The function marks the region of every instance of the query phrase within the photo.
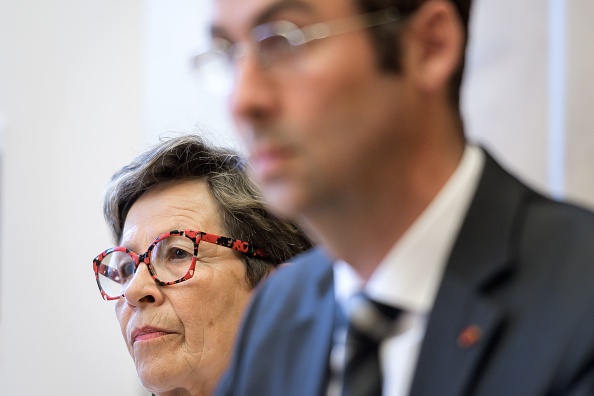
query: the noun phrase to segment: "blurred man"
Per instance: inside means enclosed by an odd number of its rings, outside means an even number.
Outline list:
[[[212,25],[214,53],[227,59],[232,86],[230,104],[237,128],[249,152],[252,169],[274,211],[298,221],[315,235],[321,246],[268,280],[254,299],[240,335],[233,362],[219,389],[219,395],[271,396],[286,395],[567,395],[594,394],[594,216],[585,210],[549,200],[517,181],[481,148],[466,143],[458,102],[471,0],[214,0],[215,13]]]

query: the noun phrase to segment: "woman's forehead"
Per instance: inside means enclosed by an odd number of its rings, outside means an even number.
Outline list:
[[[145,248],[156,238],[167,231],[190,229],[217,234],[223,233],[219,209],[207,183],[202,180],[188,180],[167,184],[159,185],[142,195],[131,207],[125,220],[122,236],[121,244],[131,249]]]

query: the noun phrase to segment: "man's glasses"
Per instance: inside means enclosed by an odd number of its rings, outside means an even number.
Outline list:
[[[156,238],[144,254],[140,255],[124,247],[119,246],[108,249],[97,256],[93,261],[93,267],[97,283],[102,296],[106,300],[115,300],[123,296],[125,290],[141,263],[146,264],[153,279],[160,286],[167,286],[188,280],[194,275],[196,260],[203,256],[202,252],[205,248],[204,242],[229,248],[255,258],[265,258],[266,254],[249,243],[227,237],[210,234],[199,231],[187,230],[181,231],[175,230],[163,234]]]
[[[397,21],[401,17],[398,11],[394,6],[382,10],[333,20],[328,22],[318,23],[300,28],[288,21],[274,21],[257,26],[251,30],[251,40],[247,43],[232,43],[225,39],[219,37],[214,39],[210,50],[193,57],[193,67],[199,74],[199,78],[211,91],[219,93],[228,93],[232,87],[236,68],[236,61],[251,51],[259,67],[275,71],[288,71],[292,70],[305,45],[315,40],[319,40],[346,33],[387,24]]]

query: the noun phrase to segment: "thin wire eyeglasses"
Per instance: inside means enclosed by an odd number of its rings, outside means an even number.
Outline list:
[[[310,25],[300,28],[289,21],[275,21],[259,25],[252,29],[250,34],[251,38],[247,43],[243,42],[233,43],[223,38],[214,38],[211,49],[192,57],[192,68],[198,72],[199,78],[210,91],[217,93],[227,93],[231,90],[236,68],[237,60],[247,55],[250,48],[254,55],[257,64],[260,68],[267,69],[291,70],[300,52],[299,49],[308,43],[342,34],[384,25],[398,21],[401,16],[397,8],[391,7],[382,10],[346,17]]]
[[[124,296],[125,289],[142,263],[146,264],[153,280],[160,286],[167,286],[183,282],[192,278],[196,267],[196,261],[200,256],[200,243],[205,242],[229,248],[251,257],[266,259],[266,255],[263,251],[246,242],[231,238],[192,230],[174,230],[165,233],[156,238],[148,248],[146,252],[140,255],[122,246],[113,247],[106,250],[93,259],[93,268],[98,287],[104,300],[115,300]]]

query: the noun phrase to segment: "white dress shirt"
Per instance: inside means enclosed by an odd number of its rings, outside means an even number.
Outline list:
[[[335,294],[338,303],[345,307],[349,298],[363,288],[370,297],[387,305],[401,308],[405,312],[399,319],[394,327],[393,335],[387,338],[380,346],[381,363],[384,373],[383,396],[404,396],[408,394],[426,328],[428,316],[432,308],[445,267],[462,223],[475,192],[483,168],[485,153],[479,148],[472,145],[466,145],[461,161],[453,175],[427,208],[390,250],[365,285],[353,268],[343,261],[336,262],[334,266]]]

